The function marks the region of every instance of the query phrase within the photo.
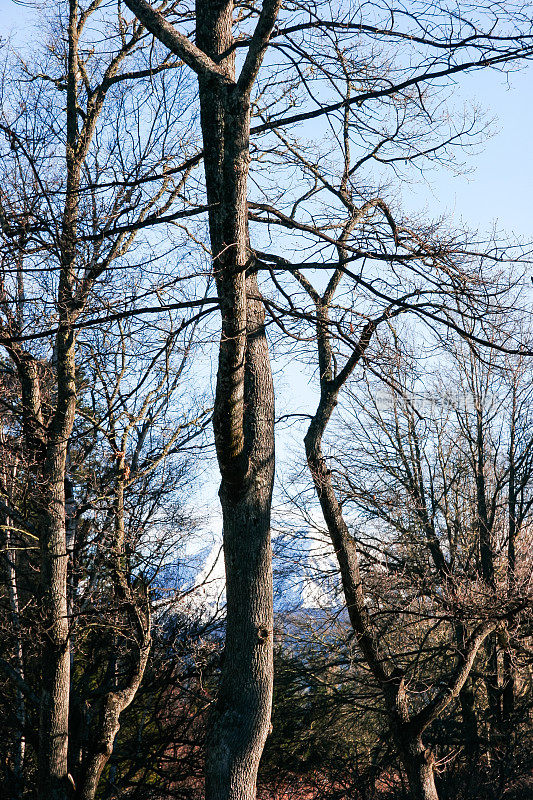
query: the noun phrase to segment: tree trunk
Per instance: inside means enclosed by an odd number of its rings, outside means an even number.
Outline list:
[[[138,659],[127,686],[121,690],[108,692],[104,700],[101,718],[96,735],[91,745],[83,766],[83,773],[78,783],[76,794],[76,800],[94,800],[102,774],[112,754],[116,737],[120,728],[120,716],[133,700],[141,683],[149,656],[151,644],[149,618],[147,617],[143,640],[139,650]]]
[[[227,622],[224,658],[218,696],[207,739],[206,772],[206,797],[210,800],[251,800],[256,796],[256,774],[270,724],[273,678],[273,616],[270,517],[274,470],[274,392],[264,324],[264,311],[249,245],[247,195],[250,112],[249,96],[237,87],[201,75],[199,83],[206,186],[210,210],[209,219],[213,264],[222,316],[222,328],[214,412],[215,441],[222,480],[219,493],[222,509],[227,605]],[[232,26],[233,3],[214,0],[199,0],[197,7],[197,45],[223,68],[231,82],[235,77]]]
[[[67,603],[67,573],[68,557],[66,545],[65,510],[65,472],[68,440],[72,430],[76,398],[75,379],[74,336],[63,328],[56,336],[57,370],[57,394],[54,416],[47,429],[42,415],[40,384],[41,375],[38,362],[17,346],[10,349],[21,383],[24,424],[24,448],[30,467],[36,471],[37,485],[41,487],[38,499],[38,524],[40,551],[41,666],[41,687],[38,760],[40,795],[43,800],[63,800],[67,797],[68,775],[67,757],[70,678],[69,627]],[[64,304],[60,308],[60,320],[64,323],[68,315]],[[63,271],[60,278],[60,291],[65,289],[65,276]]]
[[[244,391],[245,414],[244,430],[249,456],[248,475],[239,487],[229,477],[223,477],[220,492],[223,514],[224,548],[226,569],[227,623],[224,658],[217,705],[213,716],[208,740],[206,797],[210,800],[253,800],[256,795],[255,787],[258,766],[269,728],[272,698],[273,670],[273,647],[272,573],[270,535],[270,515],[274,468],[273,420],[274,416],[273,386],[263,321],[264,312],[260,300],[249,299],[251,294],[257,296],[257,286],[254,276],[248,279],[248,329]]]
[[[489,519],[487,504],[485,476],[485,459],[484,422],[481,410],[479,407],[476,412],[476,455],[475,470],[477,517],[477,524],[479,539],[479,557],[481,576],[489,596],[496,593],[492,520]],[[492,634],[485,640],[484,647],[486,655],[485,682],[487,694],[489,717],[489,736],[497,735],[501,720],[501,694],[499,684],[497,642],[496,635]]]
[[[20,619],[19,603],[15,557],[15,550],[11,548],[10,536],[11,518],[5,517],[5,545],[6,577],[13,632],[15,636],[15,669],[22,682],[25,678],[24,671],[23,643]],[[15,714],[19,728],[16,732],[13,757],[13,783],[9,792],[11,800],[17,800],[23,794],[23,779],[26,741],[24,731],[26,723],[26,702],[21,687],[17,686],[15,690],[15,699],[16,703]]]
[[[434,755],[425,748],[420,738],[412,740],[405,739],[399,744],[402,762],[406,771],[410,790],[411,800],[439,800],[434,779]]]
[[[125,0],[127,4],[152,33],[195,70],[198,76],[205,177],[209,211],[209,228],[214,272],[222,319],[222,326],[213,419],[216,449],[221,476],[220,496],[222,508],[227,601],[227,623],[225,655],[218,697],[207,738],[206,791],[207,800],[250,800],[254,799],[257,768],[270,723],[273,676],[273,613],[270,532],[270,515],[274,468],[274,399],[271,370],[264,326],[264,309],[258,288],[249,242],[247,192],[248,170],[250,158],[250,95],[281,5],[281,0],[264,0],[239,76],[236,81],[232,0],[196,0],[196,46],[170,25],[144,0]]]
[[[507,596],[511,603],[516,594],[516,541],[519,529],[519,523],[517,511],[516,460],[515,448],[516,424],[516,398],[513,392],[513,412],[511,420],[509,455],[508,502],[508,528],[509,526],[507,553]],[[509,638],[507,634],[508,641],[503,656],[502,713],[504,724],[509,731],[512,727],[512,718],[514,713],[516,686],[515,666],[512,661]]]
[[[70,659],[66,594],[67,558],[63,526],[57,518],[42,536],[41,553],[41,577],[43,589],[43,611],[42,620],[44,641],[42,651],[42,691],[40,715],[40,774],[43,800],[63,800],[66,796],[70,670]],[[58,496],[54,504],[59,505],[61,501]]]
[[[56,413],[50,427],[46,459],[43,472],[44,482],[40,544],[41,565],[43,645],[42,654],[42,691],[40,715],[40,748],[39,759],[41,788],[43,800],[63,800],[67,797],[68,775],[67,757],[70,680],[70,648],[67,597],[67,575],[68,561],[65,512],[65,476],[68,440],[72,431],[76,398],[75,381],[74,339],[73,334],[58,334],[57,393]]]
[[[467,749],[467,758],[471,764],[478,764],[480,749],[480,744],[477,717],[475,709],[475,697],[471,685],[471,681],[468,680],[459,695],[461,709],[462,725],[464,742]]]
[[[69,0],[67,93],[66,98],[66,146],[65,159],[67,176],[60,245],[60,268],[57,301],[57,309],[59,321],[55,344],[56,400],[53,416],[48,426],[46,441],[46,454],[43,471],[42,521],[40,535],[43,638],[39,762],[42,800],[65,800],[69,790],[68,757],[68,729],[70,694],[70,648],[68,606],[68,559],[65,502],[65,481],[69,438],[73,429],[76,405],[76,364],[75,359],[76,339],[71,327],[80,310],[74,298],[76,286],[77,230],[79,211],[79,186],[82,158],[78,151],[78,109],[77,105],[78,59],[78,0]]]
[[[472,679],[468,677],[459,694],[459,698],[461,709],[463,740],[466,747],[466,754],[469,765],[478,766],[480,751],[480,743],[478,722],[475,705],[475,696],[472,684]],[[462,623],[456,623],[454,626],[454,634],[456,642],[460,652],[463,652],[466,646],[467,638],[467,633]]]
[[[395,679],[395,673],[390,671],[386,658],[380,656],[379,647],[366,610],[356,545],[350,536],[334,491],[321,448],[322,432],[336,402],[336,396],[328,397],[324,394],[317,412],[305,438],[307,458],[323,513],[338,560],[348,613],[359,644],[372,673],[380,686],[385,702],[390,730],[395,742],[407,775],[412,800],[438,800],[434,779],[434,756],[423,744],[419,735],[415,739],[406,732],[410,722],[403,682]]]

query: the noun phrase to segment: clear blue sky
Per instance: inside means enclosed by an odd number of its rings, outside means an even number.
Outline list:
[[[429,216],[434,218],[448,211],[468,225],[487,232],[498,219],[500,230],[515,234],[527,241],[533,241],[533,211],[532,206],[533,180],[533,64],[524,69],[507,77],[494,71],[486,71],[460,76],[458,82],[458,92],[463,101],[476,103],[486,110],[489,116],[496,117],[493,136],[479,148],[477,154],[469,157],[467,165],[475,170],[466,175],[454,176],[444,170],[433,172],[429,177],[431,189],[422,183],[411,187],[403,198],[409,210],[428,209]],[[26,44],[39,35],[39,30],[30,23],[35,20],[35,10],[21,2],[10,0],[0,0],[0,36],[3,40],[10,33],[17,44]]]
[[[476,168],[469,174],[456,177],[443,170],[434,175],[432,191],[420,188],[420,202],[435,210],[452,212],[471,226],[488,229],[494,220],[498,220],[501,229],[533,241],[533,210],[532,206],[533,176],[533,63],[524,69],[506,76],[494,71],[482,71],[461,77],[459,93],[464,100],[473,102],[485,109],[489,117],[496,117],[493,127],[494,135],[479,148],[477,154],[468,158],[468,166]]]

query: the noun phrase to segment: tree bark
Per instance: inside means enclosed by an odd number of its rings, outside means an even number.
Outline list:
[[[50,428],[45,465],[43,471],[44,483],[41,518],[40,537],[43,634],[39,764],[43,800],[63,800],[67,797],[68,774],[67,758],[70,681],[70,650],[67,599],[67,579],[68,557],[66,542],[65,499],[65,476],[68,440],[72,431],[76,398],[75,383],[74,337],[68,334],[58,334],[57,387],[57,399],[56,412]]]
[[[274,467],[273,419],[274,407],[272,379],[263,322],[264,312],[260,300],[252,299],[252,291],[257,297],[257,285],[253,276],[248,279],[248,330],[244,384],[245,415],[243,428],[248,462],[247,473],[240,487],[224,469],[220,492],[223,514],[224,548],[226,570],[227,624],[223,666],[216,709],[212,717],[207,750],[206,797],[212,799],[252,800],[255,796],[257,770],[269,727],[272,701],[273,657],[272,560],[270,538],[270,514]]]
[[[211,800],[252,800],[255,796],[257,769],[270,724],[273,678],[273,614],[270,519],[274,469],[274,392],[264,324],[264,310],[249,242],[247,188],[250,153],[250,94],[282,1],[264,0],[238,79],[235,73],[235,54],[233,34],[233,3],[229,0],[196,0],[196,45],[189,41],[144,0],[126,0],[127,5],[147,28],[196,72],[199,84],[200,110],[212,259],[222,320],[213,420],[216,449],[221,476],[220,499],[222,508],[227,604],[226,643],[217,703],[212,715],[207,741],[206,770],[206,797]]]
[[[273,678],[273,615],[270,519],[274,469],[274,392],[264,324],[264,312],[249,244],[247,194],[250,118],[249,88],[235,84],[235,54],[221,58],[232,47],[232,3],[218,0],[198,0],[197,5],[197,46],[223,69],[231,83],[204,76],[199,76],[200,104],[213,265],[221,307],[222,325],[214,413],[215,442],[222,481],[219,493],[222,508],[227,607],[226,643],[218,696],[207,740],[206,775],[206,797],[211,800],[252,800],[256,795],[256,774],[270,724]]]
[[[407,774],[412,800],[439,800],[435,784],[434,773],[434,757],[430,750],[425,748],[420,738],[416,738],[412,740],[406,739],[401,741],[400,746],[401,759]]]
[[[78,313],[74,299],[75,273],[77,254],[77,229],[79,209],[79,187],[81,160],[77,152],[78,8],[77,0],[69,0],[68,48],[66,169],[67,178],[60,247],[61,258],[57,305],[59,324],[55,343],[56,365],[56,402],[53,416],[47,430],[44,468],[40,536],[43,635],[39,763],[42,800],[65,800],[68,793],[68,733],[70,682],[70,649],[67,582],[68,560],[65,506],[65,483],[68,443],[73,428],[76,404],[76,389],[75,336],[71,326]]]

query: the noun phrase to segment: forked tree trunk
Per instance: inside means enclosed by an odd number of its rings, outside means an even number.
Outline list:
[[[407,776],[412,800],[439,800],[435,784],[434,765],[434,757],[430,750],[425,748],[420,738],[415,738],[411,740],[405,740],[399,743],[401,757]]]
[[[227,601],[227,624],[225,654],[217,704],[212,716],[207,745],[206,772],[206,797],[210,800],[254,800],[258,764],[270,724],[273,677],[273,614],[270,531],[270,515],[274,468],[274,401],[271,370],[263,320],[264,308],[258,290],[248,231],[247,184],[250,155],[250,95],[281,5],[281,0],[264,0],[240,73],[236,79],[233,28],[233,3],[229,0],[196,0],[196,46],[165,21],[145,0],[125,0],[144,25],[198,74],[206,190],[209,206],[209,227],[214,271],[222,319],[216,392],[213,417],[216,449],[221,476],[220,497],[222,508]]]
[[[199,0],[197,7],[197,46],[227,72],[228,84],[202,75],[199,82],[207,196],[211,208],[209,219],[214,271],[221,308],[222,326],[214,414],[215,441],[222,480],[219,494],[222,507],[227,606],[227,622],[224,659],[216,707],[213,713],[207,741],[206,770],[206,797],[211,800],[253,800],[256,795],[256,774],[270,724],[273,678],[273,615],[270,519],[274,469],[274,397],[271,370],[264,325],[264,314],[249,244],[247,194],[251,85],[242,88],[236,85],[232,27],[233,3],[216,0]]]

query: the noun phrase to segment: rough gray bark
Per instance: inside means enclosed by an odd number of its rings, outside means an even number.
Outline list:
[[[55,343],[56,363],[56,399],[54,412],[46,434],[40,521],[40,535],[43,638],[39,743],[39,772],[43,800],[64,800],[68,792],[68,733],[70,682],[70,648],[67,594],[67,577],[68,561],[65,508],[65,483],[68,443],[73,428],[76,403],[75,336],[71,326],[78,314],[74,300],[77,247],[78,200],[81,160],[78,152],[77,97],[78,53],[78,6],[76,0],[71,0],[69,8],[68,43],[67,116],[66,166],[67,180],[60,247],[61,259],[57,305],[59,328]]]
[[[224,659],[216,708],[212,717],[207,749],[206,798],[254,799],[257,770],[269,727],[272,699],[273,661],[272,558],[270,540],[270,512],[274,467],[273,415],[274,409],[272,380],[263,324],[263,309],[261,303],[248,297],[248,335],[244,384],[243,454],[246,459],[246,470],[239,485],[227,459],[227,451],[219,451],[222,475],[220,496],[223,512],[224,549],[226,568],[227,619]],[[255,291],[255,280],[249,277],[247,283],[249,292]],[[225,420],[218,418],[219,434]]]
[[[214,413],[215,440],[222,481],[219,494],[222,507],[227,606],[227,621],[224,659],[216,708],[213,714],[207,743],[206,797],[212,800],[252,800],[255,796],[257,770],[270,723],[273,675],[272,637],[273,629],[270,513],[274,471],[274,395],[264,324],[264,314],[249,249],[247,192],[250,112],[248,87],[229,85],[200,76],[199,81],[206,184],[210,206],[210,230],[213,262],[222,316],[222,329]],[[219,56],[232,45],[232,3],[197,3],[197,46],[227,70],[228,77],[234,80],[234,56],[219,61]]]
[[[209,205],[209,224],[214,271],[222,319],[214,413],[215,440],[221,477],[220,497],[222,508],[227,604],[227,624],[224,660],[216,707],[212,716],[207,743],[206,772],[206,797],[210,800],[252,800],[255,796],[257,769],[270,724],[273,677],[273,613],[270,526],[271,499],[274,473],[274,400],[271,370],[264,326],[264,313],[249,243],[247,194],[250,124],[250,94],[281,4],[279,0],[265,0],[238,79],[235,73],[235,53],[233,48],[233,2],[226,0],[196,0],[196,45],[190,43],[143,0],[127,0],[127,5],[153,34],[191,66],[198,76],[206,187]]]
[[[43,634],[41,690],[39,765],[43,799],[62,800],[67,796],[68,717],[69,713],[70,673],[69,625],[66,594],[68,557],[66,549],[64,518],[64,451],[58,443],[48,457],[45,472],[48,481],[41,531],[41,550],[42,624]]]
[[[43,487],[39,529],[40,533],[42,610],[41,616],[43,633],[41,690],[39,767],[43,799],[59,800],[67,796],[67,779],[68,729],[70,682],[70,652],[67,598],[67,575],[68,561],[65,512],[65,477],[68,441],[73,427],[76,399],[75,378],[74,337],[72,333],[62,332],[57,336],[57,397],[55,413],[48,432],[43,477]]]

